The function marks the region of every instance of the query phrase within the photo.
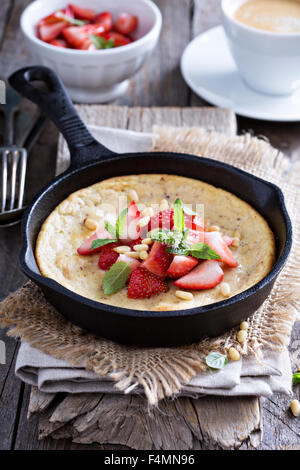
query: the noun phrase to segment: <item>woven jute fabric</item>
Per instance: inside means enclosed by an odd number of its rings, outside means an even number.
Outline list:
[[[293,245],[292,252],[270,295],[261,308],[250,318],[247,340],[241,345],[236,338],[236,328],[217,338],[207,339],[189,346],[172,348],[140,348],[123,346],[87,333],[65,320],[46,300],[38,287],[30,281],[17,292],[11,295],[0,304],[0,326],[9,327],[9,335],[20,338],[36,348],[55,357],[69,362],[74,366],[84,363],[86,368],[101,376],[107,375],[114,380],[117,388],[128,393],[140,384],[143,388],[149,404],[155,405],[163,398],[177,394],[183,385],[189,382],[196,374],[207,370],[204,359],[209,352],[216,351],[226,354],[228,350],[232,346],[239,350],[242,356],[255,355],[260,361],[264,350],[283,350],[289,342],[292,327],[300,305],[299,283],[300,275],[298,256],[300,249],[300,220],[297,216],[300,208],[299,165],[293,164],[281,153],[273,148],[268,142],[247,135],[230,137],[200,128],[153,128],[154,135],[153,150],[164,150],[202,155],[234,165],[255,175],[279,185],[284,193],[288,210],[293,222]]]

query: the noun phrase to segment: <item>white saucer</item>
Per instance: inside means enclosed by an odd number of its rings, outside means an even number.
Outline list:
[[[218,26],[203,33],[194,39],[185,49],[181,59],[181,72],[186,82],[196,94],[215,105],[223,107],[230,107],[239,115],[257,119],[275,121],[300,121],[300,88],[291,95],[281,96],[275,96],[258,93],[247,86],[240,76],[230,53],[224,31],[222,26]]]

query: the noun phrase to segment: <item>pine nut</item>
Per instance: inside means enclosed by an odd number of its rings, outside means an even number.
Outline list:
[[[138,251],[140,259],[145,260],[147,259],[149,255],[148,255],[147,251],[144,250],[139,252]]]
[[[148,216],[151,217],[154,215],[154,211],[152,207],[147,207],[143,209],[142,212],[142,217]]]
[[[96,230],[97,228],[97,224],[93,219],[87,218],[84,221],[84,225],[90,230]]]
[[[240,359],[240,354],[238,350],[233,347],[231,347],[228,352],[229,358],[234,361],[239,361]]]
[[[150,217],[148,216],[143,217],[142,220],[141,218],[137,224],[140,228],[142,228],[148,225],[150,220]]]
[[[248,330],[249,326],[249,323],[247,321],[243,321],[240,325],[240,330]]]
[[[148,245],[142,244],[136,244],[138,245],[134,245],[133,248],[134,250],[138,252],[141,251],[147,251],[149,249]]]
[[[239,231],[237,230],[235,230],[233,234],[233,238],[234,237],[241,239],[241,235]]]
[[[129,199],[132,203],[132,201],[138,202],[139,201],[139,197],[137,193],[134,189],[130,189],[127,194]]]
[[[169,209],[169,204],[167,200],[166,199],[162,199],[160,202],[160,211],[163,211]]]
[[[130,252],[126,252],[126,256],[128,256],[135,259],[139,259],[139,257],[140,257],[138,252],[132,251]]]
[[[123,254],[131,251],[131,248],[128,246],[120,246],[113,249],[116,253]]]
[[[234,237],[232,245],[233,247],[238,248],[240,244],[240,238],[236,237]]]
[[[290,404],[290,408],[292,412],[292,414],[296,417],[300,415],[300,402],[298,400],[294,399]]]
[[[147,238],[143,239],[141,243],[147,245],[151,245],[153,242],[154,241],[150,238]]]
[[[187,300],[188,301],[193,300],[194,297],[192,293],[184,291],[178,290],[176,292],[175,290],[175,295],[179,298],[183,300]]]
[[[239,330],[237,334],[237,339],[240,343],[244,343],[247,337],[247,332],[244,330]]]
[[[213,225],[212,226],[208,226],[207,231],[208,232],[212,232],[216,231],[220,232],[220,230],[221,230],[219,226]]]
[[[231,289],[229,284],[225,282],[222,282],[220,285],[220,290],[223,296],[225,297],[229,297],[231,292]]]

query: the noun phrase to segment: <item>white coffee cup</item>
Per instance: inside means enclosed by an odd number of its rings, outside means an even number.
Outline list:
[[[291,94],[294,90],[300,86],[300,33],[279,33],[271,32],[250,27],[234,19],[234,14],[238,7],[248,0],[222,0],[222,15],[224,28],[232,55],[242,77],[249,86],[257,91],[267,94],[278,95],[282,95]]]

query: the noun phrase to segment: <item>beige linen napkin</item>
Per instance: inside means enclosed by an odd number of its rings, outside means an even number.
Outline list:
[[[263,350],[258,361],[252,356],[245,356],[238,362],[231,362],[222,370],[218,372],[202,372],[193,377],[188,384],[181,387],[180,395],[196,397],[203,394],[231,396],[244,395],[270,396],[273,392],[291,393],[291,368],[289,356],[286,347],[279,351],[273,351],[269,349]],[[59,360],[32,347],[26,343],[22,343],[16,363],[16,375],[25,382],[38,387],[43,392],[65,392],[74,393],[89,392],[122,393],[114,384],[115,382],[108,376],[101,377],[93,372],[86,370],[84,362],[74,367],[63,360]],[[94,126],[90,126],[91,133],[106,146],[115,152],[146,151],[151,148],[154,135],[149,133],[140,133]],[[139,386],[127,389],[125,393],[140,393],[144,390]],[[59,171],[63,170],[69,164],[65,161],[60,164]]]

